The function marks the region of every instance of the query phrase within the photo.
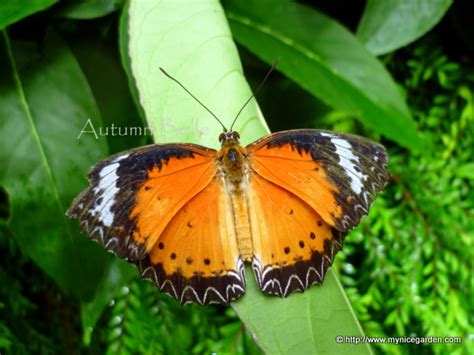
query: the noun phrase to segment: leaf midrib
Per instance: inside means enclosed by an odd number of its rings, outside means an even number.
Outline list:
[[[26,98],[13,54],[8,34],[5,29],[2,31],[5,43],[8,59],[10,63],[19,100],[24,112],[30,128],[31,133],[39,151],[40,158],[52,187],[52,191],[60,211],[64,211],[64,207],[59,196],[59,192],[50,167],[48,163],[45,151],[37,130],[28,104]],[[69,225],[62,220],[65,226],[69,237],[72,241],[73,240]]]

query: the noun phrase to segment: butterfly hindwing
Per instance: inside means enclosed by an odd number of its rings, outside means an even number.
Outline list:
[[[361,217],[367,214],[369,208],[377,192],[381,191],[384,187],[388,178],[388,173],[386,169],[387,155],[383,146],[368,139],[354,135],[316,130],[290,130],[269,135],[248,146],[252,171],[298,196],[311,206],[327,223],[343,233],[347,232],[359,223]]]
[[[170,294],[182,303],[196,303],[200,304],[217,303],[227,304],[241,296],[244,292],[245,287],[243,263],[239,256],[236,238],[230,197],[224,190],[223,184],[216,178],[203,190],[191,199],[172,219],[147,257],[142,261],[140,266],[143,276],[150,278],[165,292]]]

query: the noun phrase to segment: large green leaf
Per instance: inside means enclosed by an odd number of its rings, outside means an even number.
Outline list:
[[[357,30],[357,36],[373,54],[380,55],[393,51],[414,41],[426,33],[440,21],[452,3],[452,0],[413,0],[409,1],[391,0],[368,0],[364,13]]]
[[[4,71],[0,86],[0,185],[4,186],[9,196],[11,214],[9,225],[23,252],[28,255],[63,288],[73,292],[83,299],[91,298],[109,260],[98,245],[79,233],[77,226],[72,227],[65,217],[65,211],[73,198],[86,184],[85,174],[93,163],[105,156],[107,150],[103,140],[97,140],[90,133],[76,139],[89,118],[96,127],[100,125],[100,116],[88,85],[75,59],[57,35],[49,32],[40,48],[37,42],[11,41],[4,30],[0,42],[0,63]]]
[[[9,0],[2,0],[0,3],[0,30],[34,13],[42,10],[47,8],[58,1],[56,0],[31,0],[27,1]]]
[[[233,117],[250,93],[248,85],[244,79],[235,45],[231,40],[229,28],[219,3],[211,0],[187,3],[176,1],[136,1],[131,1],[128,11],[131,65],[146,115],[157,142],[179,141],[193,142],[216,147],[218,134],[223,130],[216,121],[173,82],[166,78],[158,69],[162,67],[175,76],[229,125]],[[362,353],[370,352],[367,347],[347,347],[336,344],[336,335],[363,335],[345,296],[344,292],[331,273],[322,287],[314,287],[303,294],[295,294],[286,299],[265,296],[257,290],[251,270],[247,274],[248,289],[245,295],[233,306],[264,351],[273,352],[277,349],[283,353],[315,353],[326,350],[336,353],[340,350]],[[246,109],[237,125],[245,144],[268,132],[256,103],[252,102]],[[288,342],[288,325],[293,334],[300,334],[288,347],[281,343]],[[255,313],[260,306],[266,311]],[[332,324],[323,324],[326,320]]]
[[[286,1],[251,0],[247,1],[228,1],[224,3],[234,37],[240,43],[266,62],[270,64],[278,57],[282,58],[279,70],[314,95],[335,108],[355,115],[364,123],[402,145],[415,150],[420,150],[420,138],[408,108],[390,75],[376,58],[364,48],[350,32],[335,21],[306,6]]]
[[[218,136],[222,129],[214,118],[208,113],[175,83],[163,75],[159,68],[162,67],[177,78],[215,113],[228,127],[240,107],[251,94],[248,84],[244,80],[241,64],[225,18],[218,2],[205,0],[195,2],[169,1],[131,1],[129,8],[129,52],[132,59],[131,66],[148,123],[153,133],[156,142],[166,142],[175,141],[194,142],[213,147],[218,146]],[[244,111],[236,126],[243,138],[244,142],[249,142],[267,133],[266,126],[255,102],[251,102]]]

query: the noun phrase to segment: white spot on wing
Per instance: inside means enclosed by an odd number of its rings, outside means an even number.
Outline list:
[[[112,160],[112,164],[107,165],[103,167],[99,174],[100,179],[98,185],[93,190],[96,195],[102,194],[96,198],[101,202],[96,204],[90,212],[94,216],[99,216],[99,220],[106,226],[109,227],[112,225],[114,218],[114,214],[111,209],[115,202],[115,197],[119,190],[116,185],[118,177],[116,171],[120,165],[118,162],[128,157],[130,154],[125,154]]]
[[[345,171],[351,182],[350,183],[351,189],[358,194],[362,193],[363,185],[363,181],[368,177],[360,171],[357,167],[356,163],[359,163],[359,158],[353,154],[352,149],[352,145],[348,141],[330,134],[326,133],[321,133],[322,136],[330,137],[331,142],[335,145],[336,149],[336,153],[339,157],[339,164]]]

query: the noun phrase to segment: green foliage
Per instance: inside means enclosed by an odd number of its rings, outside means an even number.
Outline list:
[[[15,0],[3,0],[0,3],[0,30],[2,30],[8,26],[30,15],[47,8],[56,2],[58,0],[29,0],[27,3]]]
[[[163,2],[145,18],[140,15],[149,2],[135,1],[118,16],[122,1],[89,1],[71,0],[37,13],[3,31],[0,42],[0,276],[0,353],[262,353],[258,346],[270,353],[353,352],[370,351],[366,346],[336,345],[331,334],[352,335],[363,333],[348,315],[346,301],[338,297],[337,274],[366,336],[462,336],[462,344],[391,345],[374,343],[371,349],[381,353],[472,353],[472,271],[474,220],[474,167],[472,160],[474,141],[474,111],[472,59],[447,21],[409,47],[376,59],[356,41],[351,33],[314,7],[304,7],[283,1],[272,6],[260,2],[224,3],[233,34],[242,47],[234,47],[219,3],[201,2],[183,8],[176,2]],[[137,277],[136,270],[77,233],[77,226],[64,220],[64,209],[87,182],[82,178],[92,164],[109,153],[144,144],[147,137],[76,137],[88,117],[97,125],[142,126],[146,116],[160,134],[154,138],[193,141],[215,146],[219,125],[159,72],[158,65],[173,73],[228,124],[250,91],[243,77],[239,54],[247,78],[254,89],[276,57],[281,56],[281,74],[275,73],[257,97],[272,130],[304,127],[325,128],[354,132],[382,141],[389,150],[392,180],[359,227],[351,233],[323,287],[283,300],[262,297],[250,278],[247,295],[232,308],[182,306]],[[409,37],[393,36],[390,27],[365,32],[395,48],[414,40],[438,22],[450,1],[439,1],[429,20],[421,13],[403,13],[411,19],[399,25]],[[3,1],[0,7],[0,29],[51,5],[53,1],[31,1],[18,7],[16,1]],[[248,142],[266,132],[259,106],[252,102],[237,126]],[[344,1],[354,14],[341,17],[336,2],[322,10],[352,29],[363,9]],[[169,28],[141,42],[136,25],[152,28],[158,23]],[[376,23],[383,17],[370,0],[362,21]],[[410,117],[432,146],[422,149]],[[385,17],[400,17],[400,8],[394,7]],[[391,102],[398,114],[390,112],[386,102]],[[220,33],[213,40],[205,40],[211,33]],[[381,117],[366,118],[376,110]],[[407,151],[395,142],[414,149]],[[360,81],[353,77],[360,70]]]
[[[389,74],[377,59],[366,50],[349,31],[335,21],[308,7],[290,2],[282,2],[275,4],[271,1],[254,0],[245,2],[233,1],[226,2],[226,9],[234,35],[237,41],[249,49],[260,58],[270,64],[278,57],[282,57],[279,68],[283,73],[314,95],[336,109],[355,115],[367,125],[399,143],[413,150],[420,150],[419,136],[409,111]],[[308,28],[325,29],[317,31],[308,31]]]
[[[111,303],[104,319],[104,326],[95,335],[96,346],[101,343],[105,346],[106,353],[138,353],[142,354],[173,353],[177,354],[222,352],[227,353],[244,353],[259,354],[260,352],[245,332],[242,324],[231,310],[223,307],[209,307],[205,308],[197,306],[183,307],[169,298],[156,292],[156,287],[147,281],[137,280],[127,286],[123,287]]]
[[[85,186],[84,174],[94,162],[106,155],[107,145],[90,137],[80,140],[76,139],[88,117],[96,124],[101,124],[100,116],[87,83],[73,55],[54,32],[48,31],[44,39],[43,52],[39,51],[34,42],[18,41],[12,43],[7,32],[3,31],[0,43],[0,61],[3,72],[0,88],[0,114],[2,120],[0,124],[0,159],[2,166],[0,173],[0,183],[9,195],[10,207],[10,218],[9,225],[24,253],[28,255],[64,288],[85,299],[92,297],[109,260],[97,245],[78,233],[77,228],[73,230],[63,214],[69,204],[79,190]],[[54,102],[45,104],[50,98],[54,98]]]
[[[410,155],[398,149],[391,149],[390,169],[393,175],[392,182],[373,207],[370,214],[348,239],[341,279],[344,284],[357,314],[368,336],[403,336],[407,335],[428,336],[462,336],[463,344],[443,344],[416,346],[375,345],[385,352],[401,354],[422,349],[439,354],[460,354],[473,352],[473,343],[467,339],[473,328],[469,318],[472,314],[472,255],[474,235],[474,182],[472,174],[472,149],[474,145],[474,103],[471,89],[474,84],[474,74],[465,71],[459,63],[450,62],[437,46],[428,39],[419,45],[387,58],[390,70],[402,79],[412,111],[421,129],[431,135],[436,149],[424,155]],[[363,275],[355,270],[368,270]]]

